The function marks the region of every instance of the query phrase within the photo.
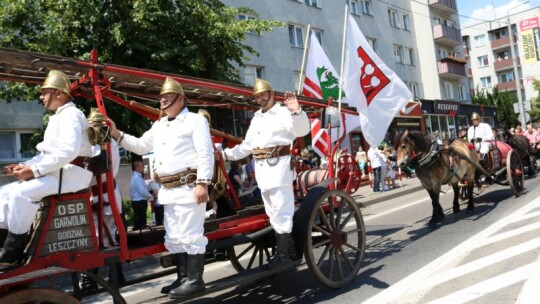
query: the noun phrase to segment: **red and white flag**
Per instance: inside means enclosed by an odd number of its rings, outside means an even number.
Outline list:
[[[392,120],[407,103],[412,99],[412,95],[408,88],[394,72],[388,68],[372,49],[353,18],[349,14],[347,23],[344,80],[344,89],[345,95],[342,101],[358,108],[360,115],[360,124],[364,137],[371,146],[378,145],[384,138],[387,130]]]
[[[327,129],[321,127],[321,120],[317,118],[315,119],[310,119],[311,125],[312,147],[314,152],[316,152],[322,159],[326,156],[328,149],[328,136]]]

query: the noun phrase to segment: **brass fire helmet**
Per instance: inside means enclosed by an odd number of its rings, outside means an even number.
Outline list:
[[[40,88],[40,90],[51,88],[53,89],[57,89],[67,94],[71,98],[72,98],[70,86],[71,82],[66,74],[58,70],[51,70]]]
[[[211,123],[211,118],[210,114],[207,110],[203,109],[199,109],[198,112],[198,114],[203,116],[204,117],[205,117],[208,122],[209,126]]]
[[[253,94],[254,96],[263,92],[268,91],[272,91],[272,88],[269,82],[265,80],[261,79],[256,79],[254,85],[253,90]]]
[[[159,95],[161,95],[171,93],[176,93],[181,95],[185,95],[182,87],[181,84],[176,81],[170,77],[167,77],[165,81],[162,86],[162,88]]]
[[[103,146],[111,141],[109,126],[106,125],[106,118],[100,112],[98,108],[91,108],[90,114],[87,119],[89,124],[88,132],[89,142],[93,145],[98,145]]]
[[[473,111],[471,118],[471,120],[480,119],[480,115],[478,113],[474,112]]]

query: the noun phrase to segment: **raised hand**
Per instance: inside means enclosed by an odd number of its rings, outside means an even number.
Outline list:
[[[289,91],[287,91],[286,93],[285,91],[284,98],[285,96],[284,103],[285,105],[291,113],[292,112],[296,113],[300,112],[301,108],[300,104],[299,104],[295,94]]]

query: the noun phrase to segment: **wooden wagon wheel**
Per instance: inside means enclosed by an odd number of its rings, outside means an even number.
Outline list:
[[[0,298],[0,304],[23,304],[28,303],[37,304],[41,303],[62,304],[73,304],[80,303],[80,301],[70,295],[64,293],[60,291],[52,289],[40,288],[33,288],[31,289],[21,290],[13,292],[7,295]]]
[[[234,269],[238,272],[244,272],[265,265],[268,261],[276,252],[276,242],[274,233],[272,233],[267,236],[262,237],[246,245],[246,244],[234,246],[227,248],[227,254]]]
[[[362,262],[366,243],[364,222],[360,211],[354,199],[342,190],[331,190],[325,192],[317,201],[309,219],[308,228],[308,236],[306,240],[305,257],[309,268],[321,283],[331,288],[341,288],[356,278]]]
[[[524,181],[523,166],[519,157],[515,150],[510,150],[507,156],[506,167],[507,179],[512,191],[516,197],[520,196],[523,191],[524,187]]]

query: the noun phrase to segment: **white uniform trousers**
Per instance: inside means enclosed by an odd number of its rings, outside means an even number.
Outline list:
[[[206,207],[206,203],[196,204],[198,203],[187,203],[185,204],[164,204],[164,226],[166,231],[164,244],[167,250],[172,253],[186,253],[190,255],[204,254],[209,240],[204,236],[204,226]]]
[[[292,233],[294,210],[294,195],[292,186],[288,185],[270,189],[266,191],[262,192],[262,196],[266,213],[269,217],[271,225],[277,234]]]
[[[44,197],[58,193],[58,178],[54,175],[45,175],[41,177],[22,182],[17,181],[0,187],[0,228],[5,229],[15,234],[23,234],[29,231],[32,224],[35,218],[40,205],[39,203]],[[75,192],[81,190],[89,184],[89,176],[88,181],[80,184],[80,189],[72,189],[70,183],[63,183],[62,193]],[[86,175],[80,179],[82,180],[86,179]],[[91,178],[91,173],[89,172]]]
[[[113,242],[113,244],[109,244],[109,239],[105,230],[105,227],[103,227],[104,236],[103,237],[103,245],[106,247],[119,245],[119,244],[116,240],[116,235],[117,229],[115,221],[113,215],[109,215],[103,214],[103,218],[104,226],[106,226],[109,232]],[[99,230],[97,213],[94,213],[94,222],[96,234],[99,238]]]

